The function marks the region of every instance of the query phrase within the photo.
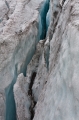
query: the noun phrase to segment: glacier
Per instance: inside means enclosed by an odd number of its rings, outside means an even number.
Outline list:
[[[7,25],[4,27],[3,28],[3,33],[1,37],[4,35],[5,35],[5,40],[0,41],[3,43],[3,48],[2,48],[3,50],[6,44],[6,40],[7,42],[11,39],[12,42],[12,38],[14,43],[14,35],[15,37],[16,43],[17,44],[9,42],[8,46],[12,46],[12,48],[8,47],[9,48],[11,53],[9,54],[10,56],[8,61],[4,61],[6,66],[6,62],[7,64],[6,69],[1,70],[1,76],[0,76],[2,80],[2,84],[4,84],[4,87],[3,85],[1,86],[5,88],[1,88],[5,94],[6,104],[5,102],[6,110],[5,108],[6,114],[6,120],[16,120],[16,107],[14,98],[13,89],[14,84],[16,83],[17,77],[20,73],[23,73],[24,76],[26,76],[27,66],[32,58],[33,54],[34,55],[36,47],[37,44],[40,39],[42,25],[41,24],[41,14],[43,13],[39,14],[41,10],[42,6],[40,8],[38,11],[35,9],[37,9],[42,2],[43,4],[41,5],[46,4],[47,6],[48,2],[47,4],[42,0],[39,2],[36,1],[36,8],[31,8],[30,10],[30,5],[34,2],[30,1],[31,2],[27,1],[22,0],[24,1],[18,1],[18,5],[17,3],[16,6],[12,14],[7,13],[7,16],[10,17],[9,20],[5,21]],[[14,23],[13,26],[15,25],[15,27],[10,26],[11,22],[15,15],[15,19],[20,23]],[[19,19],[18,18],[21,14],[23,18],[26,12],[26,16],[28,15],[28,18],[26,17],[25,20],[21,21],[22,18],[18,20]],[[9,3],[9,1],[4,1],[5,4],[4,5],[6,4],[7,9],[9,9],[11,7]],[[23,7],[25,3],[26,5],[25,9],[21,10],[20,8],[24,8]],[[28,11],[31,11],[31,14],[29,15]],[[2,78],[3,74],[5,74],[5,77]],[[34,16],[32,19],[31,18],[31,17],[33,14]],[[18,12],[20,12],[20,14],[18,17]],[[35,32],[33,32],[34,30],[34,26],[35,28]],[[7,55],[7,54],[4,50],[5,53],[3,53]],[[29,19],[31,19],[32,20],[28,21]],[[20,39],[20,35],[22,35],[21,37]],[[10,32],[13,31],[12,32],[11,34]],[[9,34],[9,32],[10,36],[8,36]],[[7,82],[5,84],[5,81]],[[27,33],[26,35],[24,34]],[[15,45],[10,45],[13,44]],[[28,3],[28,7],[27,5]],[[12,7],[14,7],[13,5]],[[32,22],[32,26],[31,24]],[[29,33],[28,31],[29,29]],[[7,49],[7,53],[8,51]],[[6,71],[7,69],[7,73]],[[8,72],[8,76],[7,74]],[[44,13],[44,10],[43,11]],[[28,25],[27,23],[28,22]],[[18,27],[19,26],[21,27]],[[8,41],[7,40],[8,38]]]
[[[79,56],[78,58],[79,50],[79,28],[78,30],[79,22],[78,18],[79,14],[79,4],[78,0],[20,0],[0,0],[0,58],[0,120],[72,120],[78,120],[79,116],[78,111],[79,113],[79,90],[78,86],[79,70],[78,71],[79,65]]]

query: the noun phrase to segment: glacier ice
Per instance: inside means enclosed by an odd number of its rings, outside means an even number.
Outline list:
[[[78,80],[79,76],[79,47],[79,28],[78,30],[79,23],[79,19],[78,15],[79,11],[79,1],[77,0],[38,0],[14,0],[16,1],[11,0],[7,0],[7,6],[5,0],[1,0],[0,3],[0,18],[0,120],[4,120],[4,116],[6,120],[27,120],[25,119],[42,120],[79,120],[79,84]],[[7,18],[8,15],[8,20]]]
[[[14,72],[15,75],[13,79],[11,84],[5,89],[6,99],[6,114],[5,119],[8,120],[17,120],[16,115],[16,109],[14,97],[13,91],[13,87],[16,81],[17,75],[17,70],[15,68],[15,74]]]
[[[49,9],[46,16],[46,31],[47,31],[50,24],[50,11],[51,13],[50,9]]]
[[[30,111],[31,101],[29,95],[28,97],[29,84],[31,84],[27,81],[27,77],[24,77],[23,73],[22,73],[18,75],[16,83],[14,86],[13,91],[14,91],[14,95],[16,106],[17,119],[22,120],[27,120],[25,119],[30,120],[31,119],[31,115]]]
[[[5,26],[3,31],[3,35],[4,37],[5,35],[5,40],[2,39],[3,37],[0,40],[1,49],[0,54],[1,52],[0,67],[0,88],[4,90],[5,88],[6,105],[6,120],[12,120],[16,119],[16,113],[14,97],[13,91],[13,87],[16,81],[18,74],[23,73],[25,77],[26,76],[26,72],[27,66],[31,59],[35,51],[37,42],[39,41],[39,36],[38,38],[39,32],[39,15],[37,10],[31,9],[26,5],[26,7],[22,9],[24,11],[21,11],[20,7],[24,7],[21,5],[26,4],[20,1],[19,1],[14,12],[10,18],[7,22],[6,26]],[[41,2],[37,4],[37,7],[42,2],[40,1]],[[15,20],[12,21],[12,20],[14,17],[15,15]],[[28,14],[29,10],[32,13]],[[5,51],[5,46],[7,46],[7,48]],[[2,69],[4,68],[5,65],[6,67],[6,69]],[[16,69],[16,75],[15,72],[15,67]],[[21,14],[16,14],[19,12]],[[16,20],[17,22],[17,23],[15,22]],[[10,36],[7,35],[11,34],[10,35]],[[20,17],[21,15],[21,19]],[[30,18],[30,22],[29,20]],[[13,21],[13,25],[12,23]],[[4,83],[4,87],[3,85]],[[6,8],[6,5],[5,6]],[[19,6],[20,5],[22,6]],[[10,26],[11,25],[13,26]],[[4,60],[5,59],[7,60]]]
[[[79,50],[79,31],[77,27],[78,27],[79,23],[78,16],[77,16],[79,12],[79,1],[77,0],[69,1],[71,0],[66,0],[62,8],[57,25],[54,32],[53,37],[51,40],[50,44],[50,48],[49,67],[49,74],[47,77],[47,83],[44,87],[40,95],[39,99],[37,103],[36,108],[34,119],[35,120],[43,120],[41,119],[48,120],[78,120],[79,118],[79,86],[78,88],[79,84],[79,56],[78,58]],[[40,78],[43,79],[44,75]]]
[[[49,8],[49,6],[50,0],[45,0],[40,10],[41,21],[42,27],[42,33],[40,37],[41,41],[43,39],[45,39],[47,30],[46,25],[46,18]]]
[[[6,89],[5,91],[6,95],[6,120],[12,120],[16,119],[16,108],[15,104],[13,91],[13,87],[16,81],[18,74],[23,73],[24,75],[25,76],[26,76],[27,66],[32,58],[33,54],[34,55],[36,48],[36,46],[39,40],[39,36],[41,29],[41,22],[39,18],[39,14],[38,13],[38,18],[37,18],[39,23],[37,24],[34,23],[33,28],[31,26],[30,33],[31,33],[30,36],[27,34],[26,39],[24,35],[23,38],[20,38],[26,42],[21,41],[18,45],[14,52],[12,60],[14,67],[14,69],[13,71],[13,67],[12,69],[12,73],[14,77],[11,83]],[[22,26],[22,30],[18,30],[17,29],[16,34],[21,34],[21,33],[24,28],[24,26]],[[34,30],[34,26],[35,24],[35,29],[38,29],[38,33],[36,30],[35,33],[32,33],[33,29]],[[24,59],[23,61],[21,56],[25,57],[24,58]],[[15,70],[16,70],[16,74],[15,74],[14,70]],[[21,59],[22,63],[18,61],[20,61]],[[36,35],[36,36],[33,35],[37,34]],[[27,40],[28,38],[28,42]],[[17,12],[17,9],[16,10]]]

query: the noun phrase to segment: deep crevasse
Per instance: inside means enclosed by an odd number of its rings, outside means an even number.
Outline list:
[[[25,77],[26,75],[27,66],[32,58],[33,54],[34,55],[36,47],[37,42],[39,41],[39,37],[41,36],[45,36],[46,32],[45,34],[46,30],[46,15],[49,8],[50,7],[46,8],[48,5],[49,7],[49,3],[47,0],[46,3],[45,1],[40,9],[41,12],[39,14],[40,18],[39,16],[40,20],[39,18],[38,30],[39,30],[36,38],[37,40],[34,44],[33,42],[34,46],[33,44],[30,50],[29,48],[29,52],[27,54],[25,61],[19,71],[19,73],[23,73]],[[16,82],[18,74],[18,64],[16,64],[15,67],[14,77],[11,84],[7,87],[5,92],[6,94],[6,120],[13,120],[17,119],[16,116],[16,107],[14,97],[13,91],[13,87]],[[19,45],[17,50],[16,48],[16,50],[14,55],[14,57],[16,53],[20,51],[18,51],[19,49]],[[25,44],[28,49],[29,42],[28,44],[27,44],[28,43]],[[45,31],[43,34],[43,29]],[[42,33],[39,32],[42,31]],[[31,38],[32,37],[28,38],[31,39]],[[18,58],[18,53],[17,56]],[[43,26],[44,24],[44,28]],[[22,119],[21,117],[20,119]]]
[[[79,32],[78,31],[78,11],[79,13],[78,4],[78,0],[73,0],[73,2],[70,0],[56,0],[50,1],[51,3],[50,5],[51,9],[47,9],[49,5],[49,0],[45,2],[41,0],[38,2],[37,0],[33,1],[26,1],[22,0],[17,2],[19,7],[13,8],[9,7],[15,14],[9,13],[9,20],[5,21],[6,19],[2,14],[3,20],[0,25],[7,23],[1,32],[0,39],[0,43],[1,47],[0,52],[1,57],[0,62],[0,93],[2,97],[0,103],[4,104],[0,109],[1,113],[0,114],[1,120],[5,118],[3,116],[5,109],[5,105],[3,99],[5,100],[4,93],[4,88],[6,92],[6,120],[16,120],[16,115],[18,120],[23,120],[27,119],[29,120],[34,118],[34,120],[46,120],[50,119],[61,120],[68,120],[66,119],[73,120],[79,120],[78,109],[79,104],[78,99],[78,95],[79,91],[78,86],[78,80],[79,76],[78,69],[78,51],[79,46],[78,37]],[[34,73],[36,74],[34,78],[34,82],[32,83]],[[7,11],[5,4],[3,3],[4,7]],[[44,39],[44,40],[39,41],[39,38]],[[13,23],[12,19],[15,18]],[[14,88],[14,94],[12,93]],[[14,107],[16,102],[16,108]],[[40,5],[41,7],[43,9],[40,9]],[[31,116],[33,112],[33,117]],[[28,2],[28,6],[26,5]],[[31,94],[28,93],[31,92]],[[47,31],[47,36],[46,34]],[[16,114],[17,111],[17,115]]]

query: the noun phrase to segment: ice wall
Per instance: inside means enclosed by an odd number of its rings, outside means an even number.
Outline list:
[[[32,40],[31,36],[27,39],[30,41],[31,39],[31,45],[30,43],[30,42],[27,42],[27,44],[23,43],[19,45],[22,45],[23,45],[23,50],[22,48],[20,52],[19,48],[20,50],[20,46],[19,47],[17,52],[15,52],[16,54],[15,53],[16,59],[15,58],[16,61],[14,62],[17,62],[21,56],[21,55],[25,55],[25,48],[26,50],[26,56],[23,62],[21,63],[18,64],[18,63],[15,65],[17,70],[16,69],[16,73],[14,73],[14,77],[12,81],[11,85],[8,86],[6,90],[6,120],[14,119],[12,120],[16,119],[13,117],[17,116],[15,114],[16,108],[15,110],[15,105],[13,91],[13,87],[16,81],[16,79],[18,75],[18,73],[23,73],[24,75],[25,76],[26,76],[26,72],[27,66],[31,59],[35,51],[35,47],[36,45],[34,41]],[[30,45],[31,46],[31,50],[30,47]],[[20,64],[21,66],[18,65]],[[29,49],[28,47],[29,45]]]
[[[27,120],[25,119],[30,120],[31,118],[31,116],[30,109],[29,109],[31,105],[31,101],[29,96],[28,95],[29,86],[30,82],[28,80],[27,82],[27,77],[25,77],[24,78],[23,73],[22,73],[18,75],[16,83],[14,86],[14,95],[16,106],[17,119],[20,120]]]
[[[25,0],[19,1],[17,0],[17,5],[14,1],[13,6],[10,5],[12,5],[10,1],[7,1],[7,4],[8,2],[10,8],[11,8],[9,12],[11,12],[6,14],[10,17],[9,18],[8,20],[5,20],[6,25],[4,26],[2,26],[2,33],[0,36],[0,47],[1,45],[0,54],[1,57],[0,62],[0,87],[1,91],[5,92],[6,100],[6,120],[12,120],[16,119],[16,109],[15,104],[13,91],[13,87],[16,81],[18,74],[23,73],[25,77],[26,75],[27,66],[35,52],[36,46],[39,40],[39,28],[41,32],[41,22],[39,18],[39,9],[38,11],[39,5],[41,8],[41,3],[43,3],[43,0],[40,0],[38,3],[36,0],[35,6],[36,4],[36,8],[32,6],[31,8],[30,5],[30,4],[34,2],[30,1],[27,1]],[[2,1],[4,6],[7,9],[6,5],[3,3],[6,3]],[[1,118],[3,117],[5,116],[1,116]],[[1,26],[3,23],[0,24]],[[0,112],[2,109],[1,107]],[[3,17],[4,19],[6,18],[4,17]],[[4,13],[5,15],[5,10]],[[28,2],[28,6],[27,4]],[[17,7],[14,7],[15,6]],[[4,107],[4,104],[3,105]],[[4,111],[3,112],[4,114]]]
[[[79,11],[79,1],[77,0],[69,1],[71,0],[66,0],[64,4],[63,5],[61,13],[56,27],[52,38],[50,44],[50,50],[49,69],[49,74],[47,77],[47,82],[42,91],[39,98],[38,102],[37,102],[35,115],[33,120],[72,120],[78,120],[79,118],[79,94],[79,84],[78,80],[79,78],[79,56],[78,58],[79,50],[79,32],[78,28],[79,22],[79,15],[78,17]],[[45,76],[41,77],[42,78]]]
[[[5,89],[6,99],[6,113],[5,120],[17,120],[16,115],[16,107],[14,97],[13,91],[13,87],[16,81],[17,75],[17,71],[15,67],[15,72],[14,73],[15,75],[13,79],[11,84]]]
[[[47,19],[46,18],[49,8],[49,6],[50,0],[45,0],[43,4],[42,5],[41,9],[40,10],[41,21],[42,27],[42,32],[40,37],[41,41],[43,39],[45,39],[47,30],[46,24],[49,24],[45,22],[49,22],[45,20]]]
[[[50,11],[51,13],[50,8],[47,13],[46,20],[46,31],[47,31],[50,24]]]

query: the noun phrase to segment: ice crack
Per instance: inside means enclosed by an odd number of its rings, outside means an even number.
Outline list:
[[[35,102],[32,90],[32,87],[36,76],[36,72],[33,72],[32,76],[31,77],[31,81],[29,87],[28,93],[31,99],[31,101],[30,111],[31,115],[31,120],[33,120],[35,110],[34,112],[34,109],[36,104],[36,100]]]

